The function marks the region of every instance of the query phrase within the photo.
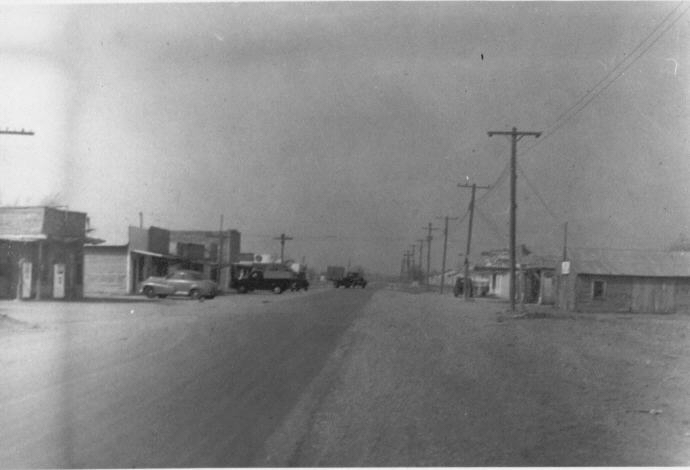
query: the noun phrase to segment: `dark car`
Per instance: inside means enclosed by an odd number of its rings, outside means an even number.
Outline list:
[[[164,298],[170,295],[178,295],[187,296],[195,299],[206,298],[212,299],[216,296],[218,291],[216,283],[210,280],[204,278],[200,272],[187,270],[179,270],[171,273],[164,277],[159,277],[153,276],[146,279],[141,285],[140,292],[150,298],[158,297]]]
[[[454,296],[457,297],[464,295],[464,282],[465,282],[464,278],[458,277],[456,280],[453,290]],[[473,293],[473,288],[472,283],[470,280],[469,287],[469,296],[472,297]]]
[[[334,282],[335,288],[342,287],[348,288],[352,287],[353,288],[357,287],[366,288],[367,282],[360,273],[356,272],[351,272],[341,279]]]

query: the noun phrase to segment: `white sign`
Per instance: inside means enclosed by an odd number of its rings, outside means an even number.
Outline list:
[[[27,299],[31,297],[32,283],[32,263],[25,261],[22,264],[22,281],[21,298]]]
[[[561,264],[561,274],[565,274],[566,275],[570,273],[570,261],[563,261]]]
[[[63,299],[65,296],[65,273],[66,271],[65,264],[55,264],[54,269],[53,298],[58,299]]]

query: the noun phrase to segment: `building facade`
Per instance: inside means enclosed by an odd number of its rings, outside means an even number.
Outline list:
[[[224,291],[230,289],[230,264],[239,260],[240,240],[240,233],[234,230],[222,231],[173,231],[157,227],[142,228],[128,227],[128,243],[124,245],[105,245],[86,247],[84,264],[85,280],[85,295],[95,297],[100,296],[134,294],[138,293],[141,283],[150,276],[164,276],[178,269],[189,269],[201,272],[208,278],[218,282],[220,290]],[[222,261],[222,269],[218,269],[220,257]]]
[[[170,253],[189,260],[189,267],[201,272],[210,279],[216,281],[221,291],[226,291],[230,289],[231,275],[231,265],[240,261],[241,233],[236,230],[212,231],[186,230],[171,230],[170,235]]]
[[[170,231],[159,227],[142,228],[130,226],[128,230],[128,245],[109,245],[89,246],[85,247],[84,262],[84,292],[86,296],[95,297],[103,295],[118,295],[138,293],[140,284],[149,276],[163,276],[168,273],[170,266],[180,262],[179,257],[169,254],[170,236]]]
[[[560,263],[557,269],[556,290],[557,305],[563,310],[582,312],[670,313],[690,311],[690,252],[663,252],[620,250],[569,250],[568,260]]]
[[[83,295],[83,280],[84,244],[98,242],[87,236],[87,217],[85,213],[64,210],[52,207],[36,206],[32,207],[0,207],[0,299],[80,299]]]

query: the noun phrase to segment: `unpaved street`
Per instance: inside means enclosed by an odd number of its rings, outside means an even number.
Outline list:
[[[134,467],[313,466],[690,465],[690,355],[687,349],[690,319],[687,315],[657,316],[627,315],[565,315],[549,311],[515,317],[506,313],[506,304],[482,299],[470,303],[448,296],[383,289],[345,290],[323,289],[300,294],[228,296],[201,303],[184,300],[57,303],[0,303],[1,388],[0,461],[3,467]]]

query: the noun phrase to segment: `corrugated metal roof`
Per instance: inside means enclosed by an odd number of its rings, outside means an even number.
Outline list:
[[[649,251],[631,250],[591,249],[568,249],[568,259],[571,260],[573,270],[578,273],[587,274],[663,277],[690,277],[690,252]]]

